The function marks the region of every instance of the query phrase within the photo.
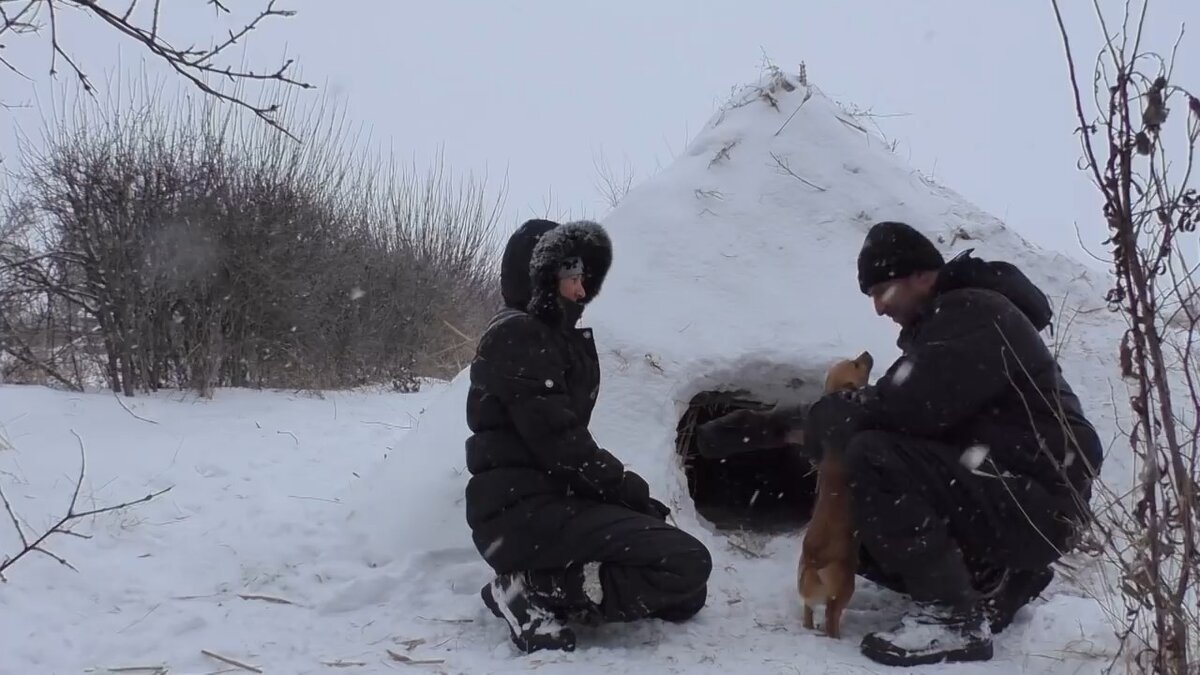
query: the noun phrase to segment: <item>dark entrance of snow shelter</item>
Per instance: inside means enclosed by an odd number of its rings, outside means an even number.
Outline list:
[[[773,406],[756,400],[745,391],[704,391],[693,397],[678,424],[676,445],[687,481],[689,491],[698,513],[719,529],[776,532],[798,529],[806,524],[811,515],[815,500],[816,474],[811,462],[799,455],[795,448],[786,448],[758,450],[717,459],[700,456],[695,437],[696,426],[739,409],[767,410]]]

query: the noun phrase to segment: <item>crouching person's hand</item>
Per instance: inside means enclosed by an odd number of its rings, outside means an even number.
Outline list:
[[[650,499],[649,487],[646,481],[637,473],[630,471],[626,471],[622,480],[618,500],[621,505],[639,512],[646,512]]]
[[[860,394],[852,392],[836,392],[825,395],[810,406],[804,421],[804,443],[808,454],[819,460],[827,446],[843,448],[848,444],[852,436],[865,427],[867,420],[867,411]]]
[[[670,508],[660,501],[654,498],[649,498],[649,507],[646,514],[660,519],[666,521],[667,517],[671,514]]]
[[[670,514],[670,509],[660,501],[651,497],[648,484],[639,474],[632,472],[626,472],[622,484],[621,504],[633,510],[665,521],[666,517]]]
[[[790,443],[789,433],[798,422],[796,410],[788,407],[780,407],[769,411],[739,410],[697,426],[696,431],[698,448],[702,456],[710,458],[723,458],[744,452],[782,447]]]

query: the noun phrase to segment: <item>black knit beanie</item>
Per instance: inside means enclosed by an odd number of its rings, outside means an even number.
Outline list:
[[[940,269],[944,263],[943,257],[931,241],[917,230],[902,222],[885,221],[876,224],[868,231],[858,258],[858,280],[861,291],[865,294],[876,284],[893,279],[905,277],[917,272]]]

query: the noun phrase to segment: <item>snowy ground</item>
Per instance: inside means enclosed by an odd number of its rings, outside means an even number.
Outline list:
[[[837,673],[886,672],[858,656],[853,638],[837,642],[803,631],[791,587],[797,543],[786,537],[766,544],[761,560],[739,554],[715,573],[711,602],[696,620],[683,626],[651,622],[582,632],[580,650],[574,654],[515,656],[502,624],[484,612],[476,594],[488,571],[469,544],[420,554],[384,572],[372,568],[362,552],[336,545],[346,508],[338,496],[387,454],[444,386],[416,395],[340,393],[318,398],[287,394],[223,391],[211,402],[176,394],[133,400],[127,413],[110,394],[69,394],[30,387],[0,386],[0,429],[12,446],[0,452],[0,481],[28,531],[40,531],[64,512],[74,485],[78,456],[76,432],[87,448],[88,472],[80,501],[85,508],[120,502],[171,486],[172,490],[147,505],[86,520],[77,529],[94,539],[53,538],[47,547],[79,568],[77,573],[42,555],[14,564],[0,590],[0,673],[65,674],[134,666],[162,666],[172,673],[209,673],[232,667],[202,653],[203,649],[273,673],[364,672],[503,673],[523,671],[597,673],[636,668],[651,672],[704,673]],[[953,672],[1099,672],[1104,661],[1066,652],[1106,652],[1113,645],[1091,601],[1058,591],[1047,601],[1038,603],[999,639],[997,660]],[[851,637],[887,623],[899,610],[888,593],[864,586],[845,620]],[[7,521],[0,526],[0,550],[10,554],[20,544]],[[394,660],[389,651],[430,664],[409,664]]]

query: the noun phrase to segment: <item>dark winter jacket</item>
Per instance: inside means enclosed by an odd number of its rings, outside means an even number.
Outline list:
[[[599,361],[591,330],[575,328],[584,305],[598,295],[613,258],[610,240],[601,226],[589,221],[559,224],[534,219],[523,224],[509,240],[501,264],[501,284],[505,307],[494,317],[479,342],[471,370],[465,417],[472,434],[466,441],[467,468],[471,476],[466,489],[466,518],[481,552],[496,569],[529,564],[527,558],[580,509],[595,503],[620,504],[644,513],[652,510],[647,483],[594,441],[588,428],[600,385]],[[577,256],[583,261],[586,298],[582,303],[568,302],[558,294],[558,271],[563,260]]]
[[[1046,296],[1014,265],[972,258],[969,250],[950,261],[941,269],[932,298],[916,321],[901,332],[898,345],[904,353],[873,386],[867,388],[858,399],[863,411],[857,427],[895,431],[948,442],[963,448],[979,445],[988,449],[988,460],[978,469],[1029,476],[1053,492],[1065,495],[1067,482],[1087,493],[1088,479],[1101,468],[1102,450],[1099,438],[1040,333],[1049,325],[1053,314]]]

